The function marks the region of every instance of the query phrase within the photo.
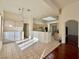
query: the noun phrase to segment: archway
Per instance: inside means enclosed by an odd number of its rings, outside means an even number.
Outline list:
[[[68,20],[70,21],[67,21],[65,25],[66,25],[65,28],[66,39],[66,43],[69,44],[71,44],[77,47],[78,47],[78,21],[72,20]]]

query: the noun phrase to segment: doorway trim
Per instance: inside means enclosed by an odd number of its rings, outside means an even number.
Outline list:
[[[65,23],[64,29],[66,27],[66,23],[70,21],[74,21],[78,23],[79,26],[79,24],[78,20],[72,19],[68,20],[66,20]],[[78,40],[79,42],[79,32],[78,34]],[[66,32],[65,32],[65,36],[63,37],[66,37]],[[65,44],[66,42],[66,38],[65,39]],[[79,29],[79,27],[77,28]],[[64,30],[66,31],[66,29]],[[78,31],[79,31],[79,30],[78,30]],[[78,44],[79,44],[79,43],[78,43]]]

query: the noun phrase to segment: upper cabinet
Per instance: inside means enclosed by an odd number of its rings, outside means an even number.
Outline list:
[[[4,31],[23,31],[23,23],[18,21],[17,23],[17,21],[9,20],[4,20]]]

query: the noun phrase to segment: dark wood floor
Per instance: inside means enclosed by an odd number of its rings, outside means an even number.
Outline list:
[[[72,42],[68,42],[67,44],[62,44],[49,54],[43,59],[79,59],[79,51],[78,47],[75,46],[74,42],[70,41]],[[78,41],[77,40],[77,42],[78,42]]]
[[[68,37],[66,39],[66,43],[68,44],[75,45],[73,46],[78,47],[78,36],[72,35],[68,35]]]

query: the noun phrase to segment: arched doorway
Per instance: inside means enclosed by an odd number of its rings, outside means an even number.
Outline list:
[[[78,21],[72,20],[70,20],[66,22],[66,27],[65,28],[66,32],[65,30],[66,36],[66,43],[71,44],[77,47],[78,47]]]

